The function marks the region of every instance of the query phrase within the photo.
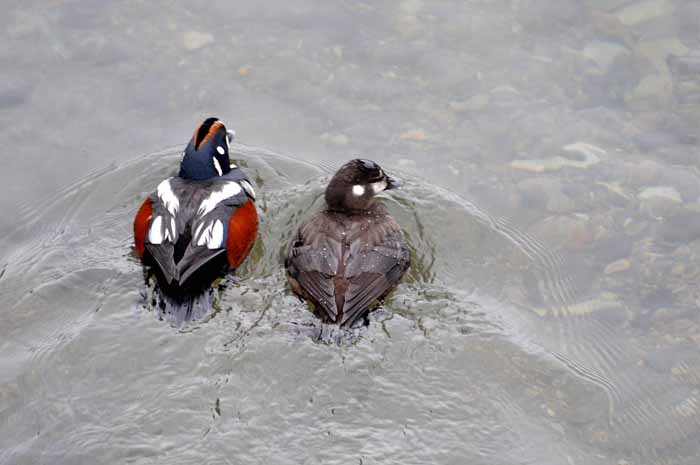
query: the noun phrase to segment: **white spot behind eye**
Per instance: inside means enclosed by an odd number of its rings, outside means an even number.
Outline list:
[[[214,166],[220,177],[223,174],[221,166],[219,162],[216,158],[213,158],[213,160]]]
[[[386,180],[381,180],[383,181],[378,181],[371,184],[374,194],[376,194],[383,191],[387,188],[387,184]]]
[[[354,185],[352,189],[353,195],[358,196],[358,197],[364,195],[365,191],[365,190],[364,186],[360,185]]]
[[[217,152],[222,155],[226,154],[225,153],[225,149],[223,147],[219,146],[217,146]]]

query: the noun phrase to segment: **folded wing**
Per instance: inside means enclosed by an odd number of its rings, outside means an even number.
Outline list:
[[[225,254],[231,219],[239,208],[250,201],[248,194],[237,181],[219,180],[204,184],[199,187],[193,187],[192,183],[178,178],[171,178],[160,185],[157,191],[151,196],[152,218],[145,240],[145,248],[157,263],[167,282],[182,285],[198,270],[218,257]]]
[[[352,227],[339,237],[337,231],[327,224],[328,218],[321,214],[300,228],[297,238],[290,247],[286,261],[288,272],[328,317],[343,326],[351,326],[359,318],[379,299],[383,298],[397,285],[410,263],[410,253],[404,242],[400,228],[394,220],[389,218],[372,228],[371,234],[362,236],[361,225],[356,225],[354,232]]]

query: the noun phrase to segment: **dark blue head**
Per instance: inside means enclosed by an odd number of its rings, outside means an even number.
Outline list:
[[[186,179],[203,180],[223,175],[230,172],[229,148],[234,136],[233,131],[227,131],[223,123],[216,118],[212,117],[207,119],[200,125],[186,148],[181,162],[179,176]]]

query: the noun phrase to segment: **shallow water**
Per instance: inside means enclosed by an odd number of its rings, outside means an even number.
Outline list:
[[[211,1],[186,7],[154,2],[61,1],[8,4],[0,23],[0,147],[0,180],[6,193],[0,200],[0,319],[0,463],[364,463],[692,465],[700,462],[700,285],[700,183],[698,151],[700,132],[700,8],[691,0],[517,0],[424,2],[410,1],[360,3],[275,2],[266,12],[248,3]],[[197,323],[175,329],[149,305],[150,291],[131,246],[131,221],[144,196],[176,170],[182,146],[161,147],[185,141],[199,120],[216,113],[239,133],[235,158],[257,182],[262,234],[238,276],[214,294],[212,313]],[[405,229],[415,260],[405,280],[366,328],[344,333],[322,325],[286,289],[281,263],[286,241],[305,216],[321,206],[323,185],[337,165],[358,154],[375,159],[406,184],[383,200]]]

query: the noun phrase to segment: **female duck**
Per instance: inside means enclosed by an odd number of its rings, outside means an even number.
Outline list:
[[[325,192],[326,209],[312,217],[301,226],[289,247],[285,265],[292,290],[299,296],[312,302],[321,318],[344,327],[350,327],[366,315],[373,305],[396,287],[410,264],[410,254],[399,225],[389,214],[383,204],[375,199],[375,194],[398,187],[400,183],[387,175],[378,164],[369,160],[355,159],[342,166],[331,180]]]

